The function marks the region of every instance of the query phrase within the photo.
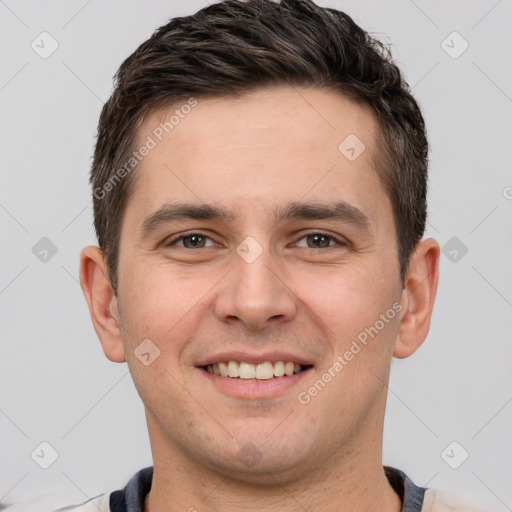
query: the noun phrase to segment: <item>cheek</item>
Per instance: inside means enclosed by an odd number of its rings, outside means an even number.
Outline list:
[[[311,313],[315,317],[321,320],[330,330],[331,335],[339,335],[343,340],[348,335],[354,335],[366,327],[373,325],[377,319],[391,307],[396,297],[401,297],[397,293],[388,276],[381,272],[377,272],[375,268],[360,266],[356,267],[340,267],[336,269],[330,268],[321,271],[305,273],[301,275],[300,281],[296,281],[296,290],[301,302]]]
[[[335,384],[331,387],[333,404],[339,404],[335,389],[350,389],[354,396],[362,397],[367,395],[370,401],[379,396],[382,390],[382,382],[386,381],[394,343],[397,333],[399,313],[396,309],[400,295],[393,281],[384,273],[376,272],[376,268],[364,268],[343,267],[336,271],[330,270],[321,280],[319,275],[305,277],[300,288],[303,301],[309,311],[309,316],[324,333],[328,352],[322,366],[319,370],[320,374],[327,372],[336,375]]]
[[[353,421],[354,425],[370,411],[385,395],[393,344],[396,338],[399,314],[399,295],[393,281],[387,275],[377,273],[374,268],[352,269],[333,273],[321,288],[313,288],[311,279],[307,289],[314,290],[309,296],[308,308],[313,312],[312,316],[320,319],[317,325],[326,325],[325,331],[329,344],[330,353],[318,370],[319,379],[330,382],[321,393],[324,398],[317,403],[320,408],[322,400],[337,421]],[[352,419],[346,420],[352,415]]]
[[[170,272],[168,265],[152,264],[133,265],[125,274],[126,280],[120,296],[123,331],[123,341],[128,364],[136,388],[144,403],[153,411],[158,410],[160,400],[173,402],[175,411],[187,407],[190,397],[177,382],[184,383],[185,377],[180,366],[180,359],[182,352],[196,331],[201,319],[205,314],[204,310],[209,291],[214,285],[216,280],[204,275],[195,278],[174,272]]]
[[[209,292],[213,289],[218,278],[215,274],[193,272],[187,268],[171,270],[167,262],[154,263],[139,261],[126,268],[122,299],[123,311],[123,319],[127,329],[127,335],[131,343],[148,338],[152,340],[163,350],[178,348],[178,340],[185,340],[193,333],[193,329],[198,326],[198,315],[202,315]]]

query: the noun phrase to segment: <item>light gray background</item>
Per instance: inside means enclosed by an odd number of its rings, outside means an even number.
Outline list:
[[[0,301],[2,316],[0,423],[1,435],[0,502],[10,503],[54,489],[66,491],[79,500],[122,487],[137,470],[152,463],[143,409],[125,364],[113,364],[105,358],[94,331],[78,281],[79,250],[94,241],[88,173],[99,112],[111,92],[112,76],[124,58],[171,16],[190,14],[207,5],[205,1],[26,1],[0,0],[0,34],[2,49],[0,80],[2,180],[0,207],[2,234]],[[454,0],[334,1],[318,3],[345,10],[364,28],[393,45],[394,53],[424,111],[431,143],[431,172],[428,234],[444,245],[454,236],[469,249],[465,255],[441,255],[441,278],[431,331],[423,347],[412,358],[393,362],[384,438],[384,462],[405,470],[417,484],[460,492],[497,511],[512,510],[512,346],[510,335],[512,324],[512,172],[512,64],[512,0]],[[53,445],[60,457],[45,471],[30,456],[43,440]],[[49,32],[60,46],[48,59],[41,58],[30,46],[43,30]],[[454,440],[470,454],[458,469],[451,469],[440,454]],[[456,30],[470,46],[459,58],[452,58],[441,45]],[[32,252],[32,247],[44,236],[56,245],[58,252],[44,264]],[[453,35],[443,44],[456,54],[464,42]],[[450,462],[461,457],[461,448],[455,447]]]

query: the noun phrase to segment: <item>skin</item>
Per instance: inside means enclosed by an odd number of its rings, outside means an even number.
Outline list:
[[[420,346],[428,333],[438,279],[439,245],[433,238],[421,241],[412,255],[404,287],[400,281],[395,229],[390,202],[375,172],[376,118],[371,110],[333,92],[309,88],[274,87],[237,98],[198,99],[198,105],[139,163],[137,184],[124,213],[121,232],[118,297],[114,295],[100,250],[92,246],[82,249],[80,280],[103,351],[112,362],[127,362],[145,408],[154,464],[153,485],[144,510],[275,511],[321,510],[342,512],[375,510],[399,512],[401,501],[387,481],[382,466],[382,431],[391,358],[406,358]],[[196,365],[201,358],[227,350],[258,351],[284,350],[307,358],[314,367],[293,387],[270,399],[238,399],[219,391]],[[358,208],[370,219],[368,232],[337,219],[275,221],[271,210],[292,201],[322,203],[341,200]],[[167,202],[180,201],[222,205],[236,215],[225,221],[188,219],[162,224],[144,239],[141,228],[144,219]],[[357,335],[375,323],[395,303],[402,309],[306,406],[298,401],[297,394],[310,388],[350,346]],[[365,152],[351,162],[337,148],[350,133],[365,143]],[[133,353],[144,339],[151,339],[161,354],[147,367]],[[182,241],[166,247],[172,236],[191,230],[203,235],[205,247],[187,248]],[[262,247],[262,253],[250,264],[235,249],[249,235]],[[138,131],[141,143],[174,107],[150,116]],[[327,231],[346,245],[330,239],[319,248],[308,234]],[[250,465],[239,454],[252,443],[259,454]]]

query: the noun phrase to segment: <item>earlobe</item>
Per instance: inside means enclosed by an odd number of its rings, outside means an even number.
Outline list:
[[[418,243],[410,261],[403,291],[402,302],[403,308],[393,353],[393,357],[402,358],[407,357],[414,353],[424,341],[429,331],[432,312],[437,289],[439,274],[439,264],[440,248],[438,242],[430,238]]]
[[[92,322],[97,335],[100,340],[104,352],[108,359],[114,362],[126,362],[120,327],[120,318],[115,294],[107,275],[103,254],[97,246],[88,246],[82,250],[80,258],[80,283],[89,308]]]

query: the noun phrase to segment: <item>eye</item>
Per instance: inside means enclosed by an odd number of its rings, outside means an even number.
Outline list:
[[[312,232],[301,237],[295,245],[300,247],[304,247],[312,249],[326,249],[338,246],[347,246],[348,244],[342,240],[328,233],[318,232]],[[178,236],[165,243],[165,247],[176,246],[188,249],[195,249],[215,246],[215,244],[211,238],[199,232],[191,232],[193,233],[183,234]],[[300,243],[303,239],[305,243]]]
[[[315,233],[310,233],[300,238],[299,240],[306,240],[306,245],[300,245],[298,242],[296,245],[309,248],[316,249],[330,248],[334,245],[346,246],[347,244],[341,240],[327,233],[317,232],[313,232]],[[332,241],[335,244],[331,244]]]
[[[208,237],[203,234],[199,233],[189,233],[191,234],[181,235],[171,240],[165,244],[167,247],[177,245],[189,249],[201,248],[214,245],[213,241]],[[208,239],[211,243],[208,246],[207,243]],[[182,245],[178,244],[182,242]]]

